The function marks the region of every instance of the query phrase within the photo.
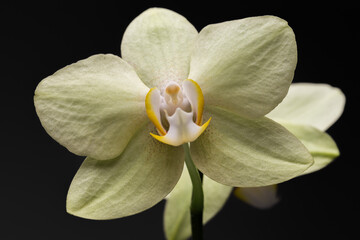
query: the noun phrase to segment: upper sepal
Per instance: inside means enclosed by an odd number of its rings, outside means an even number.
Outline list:
[[[179,83],[188,77],[190,59],[195,40],[198,34],[196,29],[186,18],[175,12],[164,8],[151,8],[138,15],[129,25],[124,34],[121,45],[121,53],[123,58],[133,66],[140,77],[148,87],[159,86],[169,81],[174,81]]]

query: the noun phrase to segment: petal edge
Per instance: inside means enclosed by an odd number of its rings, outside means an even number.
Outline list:
[[[313,164],[313,158],[303,144],[292,134],[279,124],[265,117],[254,120],[245,119],[240,116],[230,112],[215,108],[207,109],[213,118],[212,123],[208,128],[197,140],[192,143],[191,151],[195,165],[206,175],[213,180],[228,186],[249,187],[254,187],[275,184],[291,179],[301,174]]]
[[[199,83],[203,91],[206,104],[234,111],[244,117],[253,118],[263,116],[269,112],[279,104],[285,96],[292,80],[297,61],[297,48],[294,33],[285,20],[273,16],[259,16],[209,25],[200,31],[192,56],[191,61],[189,78],[193,79]]]
[[[70,151],[78,155],[91,157],[101,160],[111,159],[119,155],[140,126],[147,121],[144,105],[145,96],[148,89],[140,80],[131,66],[119,57],[111,54],[98,54],[64,67],[40,82],[35,91],[34,102],[37,114],[47,133]]]
[[[104,161],[99,161],[94,159],[88,158],[84,161],[74,178],[69,189],[67,200],[67,210],[70,214],[84,218],[102,220],[119,218],[135,214],[145,210],[151,207],[163,199],[173,188],[180,177],[184,164],[182,148],[175,148],[162,144],[151,138],[148,133],[154,127],[149,123],[144,126],[134,137],[121,155],[115,159]]]

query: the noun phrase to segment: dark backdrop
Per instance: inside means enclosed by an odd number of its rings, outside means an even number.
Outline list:
[[[316,173],[294,179],[279,186],[281,202],[271,210],[261,211],[246,205],[232,196],[218,216],[205,226],[205,239],[324,239],[331,237],[347,239],[356,231],[359,209],[357,194],[358,186],[358,157],[355,153],[358,147],[355,109],[358,110],[358,63],[358,25],[355,21],[358,7],[342,1],[326,1],[325,5],[295,1],[264,3],[260,1],[222,1],[187,2],[183,1],[109,2],[105,1],[67,2],[60,1],[0,3],[0,62],[1,100],[2,155],[0,171],[1,196],[0,239],[164,239],[162,227],[163,202],[142,213],[122,219],[107,221],[85,220],[66,214],[65,201],[68,187],[83,159],[70,153],[46,134],[36,116],[33,104],[33,92],[39,81],[64,66],[97,53],[107,53],[120,54],[120,42],[125,29],[132,19],[149,7],[157,6],[172,9],[183,15],[199,30],[208,24],[251,16],[270,14],[286,19],[294,30],[297,38],[299,59],[294,82],[304,82],[329,83],[342,89],[347,98],[345,112],[339,121],[328,130],[338,144],[342,155],[328,167]]]

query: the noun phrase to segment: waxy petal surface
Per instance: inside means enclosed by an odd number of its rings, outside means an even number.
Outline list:
[[[195,165],[206,175],[216,181],[225,185],[243,187],[251,187],[269,185],[274,184],[288,180],[299,175],[312,165],[313,161],[312,157],[303,144],[283,127],[277,123],[265,117],[254,120],[243,118],[239,115],[217,108],[207,108],[206,112],[212,116],[212,122],[207,129],[191,146],[191,151]]]
[[[297,50],[295,38],[293,31],[283,19],[270,16],[248,18],[209,25],[200,31],[191,60],[189,78],[193,79],[199,83],[204,94],[206,105],[218,106],[249,118],[264,116],[280,103],[285,96],[292,80],[297,61]]]
[[[77,62],[61,69],[41,82],[36,89],[34,100],[37,113],[43,126],[49,135],[72,152],[76,154],[102,160],[114,158],[120,154],[141,125],[148,121],[145,110],[144,101],[148,89],[138,77],[132,67],[120,58],[110,54],[105,55],[99,54]]]
[[[132,139],[122,154],[116,158],[111,160],[103,161],[87,158],[81,166],[72,182],[68,193],[67,202],[67,210],[69,213],[80,217],[92,219],[111,219],[125,217],[145,210],[153,206],[164,198],[173,188],[180,178],[184,164],[182,148],[178,148],[166,145],[159,142],[152,138],[148,133],[154,128],[150,122],[142,127]]]
[[[167,198],[164,214],[164,228],[167,239],[172,240],[183,240],[188,239],[191,235],[190,205],[191,204],[192,184],[187,170],[184,166],[184,170],[179,181],[171,193]],[[232,191],[232,187],[226,186],[216,182],[203,175],[203,180],[204,202],[203,223],[205,224],[215,216],[222,208]]]
[[[190,56],[197,34],[197,30],[182,16],[170,10],[159,8],[150,8],[141,14],[132,21],[126,30],[122,39],[121,50],[122,57],[134,67],[139,76],[149,88],[154,87],[165,87],[165,83],[169,81],[174,81],[179,83],[188,77],[189,69]]]
[[[321,169],[325,167],[333,161],[337,157],[340,155],[339,149],[334,141],[331,136],[324,132],[314,127],[306,125],[293,124],[282,122],[279,123],[283,126],[298,138],[302,142],[312,155],[314,159],[314,164],[303,173],[304,174],[312,173]]]
[[[335,87],[325,84],[301,83],[295,83],[290,86],[288,95],[284,99],[274,110],[267,115],[270,118],[276,121],[279,121],[312,126],[324,131],[328,129],[341,115],[344,109],[345,101],[345,97],[341,90]]]

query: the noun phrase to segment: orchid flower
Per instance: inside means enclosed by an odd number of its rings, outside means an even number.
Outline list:
[[[325,131],[337,121],[343,112],[345,104],[345,96],[340,89],[326,84],[296,83],[291,85],[288,94],[280,105],[266,116],[276,121],[287,128],[291,132],[305,145],[314,158],[314,164],[300,175],[300,176],[318,171],[324,168],[340,155],[339,150],[335,142]],[[272,185],[266,187],[244,188],[235,188],[235,195],[248,204],[260,209],[266,209],[271,207],[279,201],[277,194],[277,185]]]
[[[267,116],[280,123],[302,141],[314,158],[314,164],[300,175],[308,174],[319,170],[325,167],[339,156],[339,151],[335,142],[325,131],[338,120],[343,111],[345,103],[345,97],[341,90],[326,84],[300,83],[295,83],[290,86],[288,94],[280,104],[271,112]],[[164,215],[164,228],[167,239],[187,239],[190,235],[190,216],[187,210],[190,205],[191,188],[189,176],[185,170],[182,176],[175,188],[167,198]],[[203,184],[205,201],[204,212],[204,225],[221,210],[232,191],[231,187],[220,184],[204,176]],[[271,207],[279,201],[277,194],[277,185],[267,185],[269,186],[257,187],[235,188],[234,194],[249,205],[261,209],[266,209]]]
[[[72,153],[86,157],[71,184],[67,198],[67,211],[71,214],[88,219],[111,219],[125,217],[148,209],[166,197],[178,182],[184,168],[184,151],[179,145],[191,143],[191,153],[196,166],[204,175],[205,183],[207,178],[224,185],[240,187],[251,187],[276,184],[300,175],[313,164],[312,156],[302,143],[284,127],[265,116],[281,102],[287,93],[293,77],[297,59],[297,51],[294,33],[285,20],[272,16],[253,17],[209,25],[199,32],[182,16],[168,9],[151,8],[134,19],[125,31],[121,45],[121,58],[111,54],[98,54],[65,67],[41,81],[36,89],[34,98],[36,110],[42,124],[48,134]]]

